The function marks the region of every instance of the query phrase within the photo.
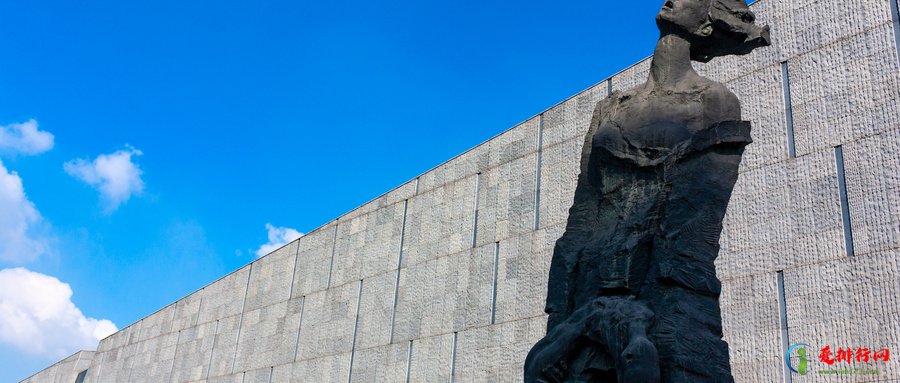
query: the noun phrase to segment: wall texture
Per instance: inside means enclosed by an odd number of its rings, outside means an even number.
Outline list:
[[[650,62],[644,61],[536,116],[274,252],[104,339],[92,359],[86,381],[93,383],[132,382],[518,382],[526,352],[544,334],[546,317],[542,312],[552,246],[563,231],[575,186],[582,142],[594,105],[611,90],[624,90],[645,81]],[[743,57],[724,58],[696,68],[704,75],[726,83],[742,100],[745,118],[753,122],[754,143],[748,147],[726,220],[717,272],[723,281],[723,321],[735,375],[738,382],[788,382],[782,359],[785,345],[802,342],[837,347],[900,348],[900,72],[897,48],[900,40],[896,0],[761,0],[752,6],[760,21],[773,26],[773,46]],[[802,378],[821,382],[900,381],[900,363],[875,364],[881,374],[867,377],[817,375]],[[25,382],[70,382],[69,358]]]

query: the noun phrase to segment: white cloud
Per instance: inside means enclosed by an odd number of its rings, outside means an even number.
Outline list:
[[[15,123],[3,126],[0,126],[0,153],[22,154],[31,155],[39,154],[50,150],[54,145],[54,136],[48,132],[38,130],[38,123],[32,119],[22,123]]]
[[[137,164],[132,161],[132,157],[142,155],[141,151],[129,146],[125,149],[113,153],[101,155],[91,161],[80,159],[73,160],[64,164],[64,168],[67,173],[95,188],[99,191],[106,206],[105,209],[108,214],[116,209],[123,203],[128,201],[131,196],[141,194],[144,188],[144,184],[141,178],[142,171]]]
[[[16,172],[10,172],[0,160],[0,261],[16,263],[23,263],[34,259],[50,251],[46,241],[35,233],[42,220],[41,216],[33,204],[26,196],[21,179]]]
[[[299,238],[304,235],[295,229],[284,227],[276,227],[268,223],[267,222],[266,227],[268,234],[268,243],[264,244],[258,249],[255,251],[256,257],[262,257],[294,240]]]
[[[60,358],[82,349],[95,349],[99,340],[117,331],[116,326],[110,321],[86,317],[71,301],[72,291],[70,286],[53,277],[20,268],[0,269],[0,342],[10,345],[16,349],[29,354],[55,358]]]

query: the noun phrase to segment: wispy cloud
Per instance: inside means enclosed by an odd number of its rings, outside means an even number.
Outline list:
[[[3,126],[0,126],[0,154],[14,154],[36,155],[48,151],[54,147],[54,136],[48,132],[38,130],[38,123],[32,119],[22,123],[15,123]]]
[[[275,227],[274,225],[267,223],[266,228],[268,232],[268,243],[264,244],[258,249],[255,251],[256,257],[262,257],[292,241],[300,238],[304,234],[292,228],[282,227]]]
[[[22,268],[0,269],[0,341],[28,354],[55,358],[59,358],[81,349],[96,349],[99,340],[117,331],[116,326],[111,321],[86,317],[82,312],[71,300],[73,292],[70,286],[53,277],[38,273]]]
[[[110,213],[129,200],[132,195],[138,195],[142,193],[144,188],[144,183],[141,178],[142,170],[133,160],[134,157],[144,154],[139,150],[129,146],[125,149],[116,151],[110,154],[103,154],[92,160],[76,159],[63,164],[65,171],[70,175],[84,182],[98,190],[105,205],[105,212]]]
[[[46,239],[39,234],[39,227],[42,221],[42,217],[31,201],[26,196],[21,179],[16,172],[10,172],[0,160],[0,261],[18,264],[33,260],[49,251],[49,247],[46,243]]]

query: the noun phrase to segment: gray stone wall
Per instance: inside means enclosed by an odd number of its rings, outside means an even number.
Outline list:
[[[517,382],[526,353],[545,331],[544,299],[552,246],[563,231],[576,182],[583,137],[595,104],[611,90],[624,90],[644,82],[650,64],[646,60],[590,88],[191,295],[103,340],[90,366],[87,382]],[[753,5],[759,21],[773,26],[773,46],[743,57],[729,57],[696,67],[706,76],[726,83],[742,100],[745,119],[752,120],[754,143],[748,147],[725,224],[717,273],[723,282],[722,316],[737,382],[785,382],[784,345],[803,342],[820,346],[889,348],[900,353],[900,102],[900,72],[897,48],[900,30],[894,0],[762,0]],[[881,373],[872,377],[815,375],[803,378],[823,382],[899,381],[900,367],[894,358],[891,363],[875,365]],[[53,378],[63,361],[26,382],[75,381]]]
[[[88,369],[96,352],[92,351],[80,351],[70,356],[65,358],[53,365],[22,381],[21,383],[75,383],[80,373]]]

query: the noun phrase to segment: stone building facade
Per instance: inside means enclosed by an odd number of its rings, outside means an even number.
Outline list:
[[[595,103],[613,91],[636,86],[646,79],[649,61],[642,61],[252,263],[102,340],[97,351],[76,354],[23,382],[75,382],[80,371],[86,369],[85,383],[137,382],[519,382],[526,352],[545,332],[544,298],[553,244],[563,231],[576,182],[583,138]],[[773,46],[742,57],[725,57],[696,67],[703,75],[727,84],[742,100],[745,120],[752,120],[754,143],[748,147],[725,222],[717,271],[723,283],[722,316],[734,374],[738,382],[816,382],[900,381],[900,354],[887,362],[847,365],[878,370],[878,375],[789,374],[783,352],[796,342],[810,345],[810,369],[838,369],[818,362],[819,348],[866,347],[900,352],[900,23],[897,0],[759,0],[752,7],[760,23],[772,25]]]

